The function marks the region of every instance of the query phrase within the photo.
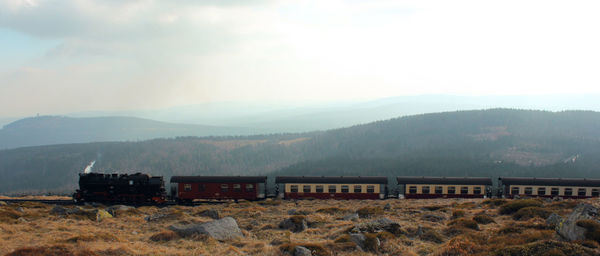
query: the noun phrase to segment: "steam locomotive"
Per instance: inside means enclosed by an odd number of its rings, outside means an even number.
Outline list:
[[[337,176],[279,176],[275,178],[275,186],[269,194],[266,176],[173,176],[170,180],[171,186],[170,201],[167,197],[163,177],[139,173],[133,174],[112,174],[86,173],[80,175],[79,188],[73,196],[75,202],[92,202],[138,204],[160,204],[168,202],[188,204],[196,200],[263,200],[270,194],[282,199],[356,199],[421,198],[483,198],[495,196],[508,198],[523,197],[544,197],[583,198],[600,197],[600,179],[538,178],[499,177],[497,187],[493,187],[492,178],[486,177],[415,177],[405,176],[396,178],[397,185],[390,191],[387,177]]]

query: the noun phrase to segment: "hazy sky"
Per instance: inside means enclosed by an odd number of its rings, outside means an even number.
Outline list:
[[[115,110],[153,108],[218,101],[317,101],[367,99],[404,95],[430,94],[481,95],[600,93],[600,1],[322,1],[226,1],[16,0],[0,0],[0,116],[65,113],[89,110]]]

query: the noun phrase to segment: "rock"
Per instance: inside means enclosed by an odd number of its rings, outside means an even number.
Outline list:
[[[199,213],[198,215],[201,216],[209,217],[213,219],[220,219],[220,215],[219,211],[218,211],[214,209],[208,209]]]
[[[376,237],[377,236],[372,234],[369,236],[367,236],[363,234],[350,234],[350,241],[354,242],[362,251],[377,252],[378,252],[379,247],[381,244],[380,240]]]
[[[2,201],[0,201],[0,206],[5,206],[8,204],[6,202]]]
[[[359,219],[359,215],[357,213],[354,213],[347,215],[343,217],[343,220],[357,221]]]
[[[59,206],[57,205],[51,209],[50,214],[57,215],[67,215],[67,209],[61,206]]]
[[[149,222],[158,222],[168,220],[174,220],[181,219],[185,215],[181,212],[167,209],[153,214],[145,217],[144,219]]]
[[[310,250],[304,247],[300,246],[296,246],[294,249],[294,256],[312,256],[312,254]]]
[[[105,208],[105,212],[106,211],[112,215],[115,216],[119,215],[118,214],[118,212],[123,212],[131,209],[135,209],[135,207],[123,205],[115,205]]]
[[[27,223],[28,222],[25,218],[21,217],[20,217],[16,220],[20,223]]]
[[[441,222],[446,220],[446,217],[432,214],[426,214],[421,217],[422,220],[433,222]]]
[[[301,215],[295,215],[280,222],[279,227],[279,228],[284,229],[288,229],[293,232],[301,232],[305,230],[308,226],[307,225],[306,217]]]
[[[401,226],[397,223],[393,221],[386,218],[381,218],[374,221],[366,223],[362,223],[356,224],[352,231],[356,233],[362,232],[363,233],[375,233],[383,231],[389,232],[395,235],[398,235],[402,233]]]
[[[599,212],[599,209],[589,204],[579,204],[568,217],[557,225],[557,233],[563,238],[569,241],[581,240],[585,240],[584,232],[585,234],[585,228],[581,227],[576,224],[578,220],[592,219],[598,216]]]
[[[387,203],[384,207],[383,209],[386,211],[392,210],[391,209],[391,204],[389,203]]]
[[[101,221],[108,218],[112,218],[113,216],[108,212],[104,210],[100,209],[98,210],[96,210],[96,221],[100,222]]]
[[[25,211],[24,212],[24,208],[20,207],[17,207],[15,210],[19,212],[24,213]]]
[[[552,213],[546,220],[546,224],[547,224],[553,227],[557,227],[563,220],[563,218],[559,215],[555,213]]]
[[[230,240],[236,238],[242,237],[243,235],[237,223],[232,217],[226,217],[221,219],[209,222],[197,224],[183,225],[185,226],[175,225],[169,226],[169,229],[173,231],[182,237],[188,237],[197,234],[204,234],[209,236],[217,240],[221,241]]]

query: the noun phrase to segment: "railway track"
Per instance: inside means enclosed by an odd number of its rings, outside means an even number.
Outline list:
[[[53,200],[33,199],[0,199],[0,201],[6,202],[7,203],[11,203],[30,202],[34,202],[47,204],[66,205],[73,205],[76,203],[72,200]]]
[[[34,202],[53,205],[82,205],[87,203],[78,203],[73,200],[55,200],[33,199],[0,199],[0,200],[9,204],[14,203],[30,202]],[[123,202],[105,203],[99,203],[97,204],[110,205],[118,205],[141,206],[170,206],[179,205],[174,201],[168,201],[162,204],[154,204],[150,203],[146,204],[132,204]],[[185,205],[192,206],[205,205],[213,205],[222,204],[235,201],[231,200],[225,200],[223,201],[195,201],[191,203],[181,205]],[[96,204],[91,202],[90,202],[90,204]]]

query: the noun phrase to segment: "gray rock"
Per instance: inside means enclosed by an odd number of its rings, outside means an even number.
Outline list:
[[[50,214],[57,215],[67,215],[67,209],[61,206],[59,206],[57,205],[51,209]]]
[[[354,242],[362,251],[366,251],[377,252],[379,247],[381,243],[378,238],[373,238],[376,240],[369,243],[367,242],[367,238],[365,235],[361,234],[350,234],[350,241]]]
[[[308,226],[307,225],[306,217],[297,215],[291,217],[284,220],[279,224],[279,228],[283,229],[287,229],[293,232],[301,232],[305,230]]]
[[[218,210],[212,209],[208,209],[203,211],[198,214],[200,216],[209,217],[213,219],[220,219],[220,214]]]
[[[579,204],[568,217],[557,225],[556,229],[558,234],[564,239],[569,241],[580,240],[585,240],[584,232],[585,234],[585,229],[576,225],[577,221],[582,220],[589,219],[593,219],[597,217],[599,213],[599,209],[591,205],[587,204]]]
[[[563,220],[563,218],[559,215],[555,213],[552,213],[546,220],[546,224],[550,225],[554,227],[560,226],[559,225]]]
[[[390,232],[391,233],[397,235],[401,234],[401,228],[400,224],[386,218],[381,218],[371,222],[363,223],[356,224],[354,228],[353,227],[353,232],[361,232],[374,233],[384,231]]]
[[[24,213],[25,212],[23,208],[21,207],[17,207],[15,210],[19,212]]]
[[[359,219],[359,215],[357,213],[354,213],[347,215],[343,217],[343,220],[357,221]]]
[[[426,214],[421,217],[422,220],[433,222],[441,222],[446,220],[446,217],[432,214]]]
[[[237,223],[232,217],[226,217],[221,219],[199,224],[181,225],[175,225],[169,226],[169,229],[175,232],[182,237],[188,237],[197,234],[204,234],[209,236],[217,240],[222,241],[229,240],[237,238],[244,236],[243,235]]]
[[[308,249],[305,247],[300,246],[296,246],[294,249],[294,256],[312,256],[312,252]]]
[[[16,220],[20,223],[27,223],[28,222],[25,218],[21,217],[20,217]]]
[[[135,207],[123,205],[115,205],[111,206],[104,209],[109,213],[114,216],[117,216],[119,211],[126,211],[131,209],[135,209]]]
[[[387,203],[384,207],[383,209],[386,211],[392,210],[391,209],[391,204],[389,203]]]

